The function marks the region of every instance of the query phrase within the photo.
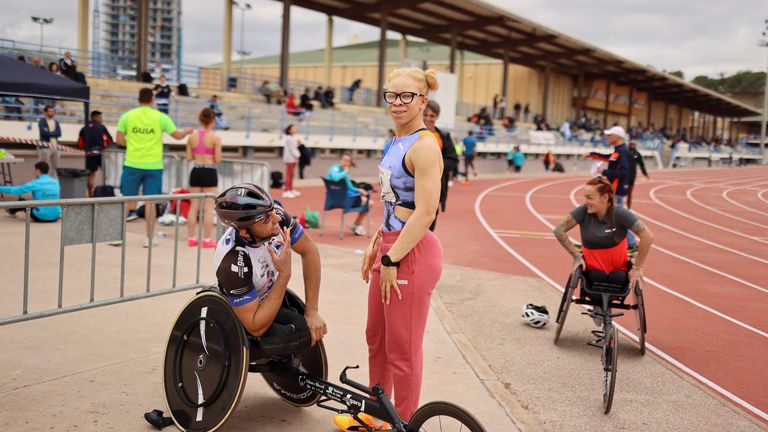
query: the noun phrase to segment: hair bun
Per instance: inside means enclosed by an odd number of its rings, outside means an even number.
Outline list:
[[[439,84],[437,76],[437,72],[433,69],[427,69],[425,72],[427,86],[430,91],[435,91],[439,89]]]

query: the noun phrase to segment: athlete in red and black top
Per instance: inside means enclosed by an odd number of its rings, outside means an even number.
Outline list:
[[[653,240],[653,234],[631,211],[614,205],[614,196],[611,183],[603,176],[589,180],[583,189],[584,203],[569,213],[553,231],[558,240],[574,259],[573,268],[583,266],[585,275],[593,282],[604,281],[619,284],[627,283],[627,276],[632,287],[635,281],[642,281],[643,267]],[[630,230],[640,238],[639,250],[634,264],[628,276],[627,235]],[[566,233],[577,225],[580,227],[582,246],[581,252],[571,241]]]

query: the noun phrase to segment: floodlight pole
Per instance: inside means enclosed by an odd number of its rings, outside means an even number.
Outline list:
[[[43,42],[43,30],[45,25],[53,24],[55,18],[48,18],[33,16],[31,18],[33,22],[40,25],[40,42],[39,55],[42,62]]]
[[[238,87],[243,86],[243,68],[244,56],[250,54],[250,52],[244,50],[244,15],[246,10],[249,10],[253,7],[248,3],[240,3],[236,1],[231,2],[235,8],[236,7],[241,11],[240,30],[240,37],[239,50],[236,52],[240,55],[239,61],[240,63],[239,68]]]
[[[760,144],[762,160],[762,165],[768,164],[765,151],[766,145],[766,123],[768,120],[768,66],[767,64],[766,75],[766,80],[764,90],[764,97],[762,114]],[[761,42],[761,46],[767,48],[766,52],[768,55],[768,37],[765,40]],[[766,20],[767,25],[768,24],[768,20]]]

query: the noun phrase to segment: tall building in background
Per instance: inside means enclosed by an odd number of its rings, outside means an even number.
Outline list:
[[[181,0],[150,0],[150,8],[148,44],[148,69],[156,79],[161,74],[166,74],[170,80],[180,81],[181,72],[182,54]],[[111,58],[105,59],[117,73],[130,78],[135,76],[136,42],[136,4],[137,0],[103,0],[102,20],[103,50]]]

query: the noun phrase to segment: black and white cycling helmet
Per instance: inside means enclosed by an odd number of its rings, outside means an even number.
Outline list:
[[[215,205],[215,210],[222,223],[238,230],[245,229],[249,231],[255,240],[255,235],[250,231],[250,227],[256,222],[262,220],[270,215],[275,209],[275,203],[269,193],[259,186],[249,183],[241,183],[233,186],[227,189],[216,198]]]
[[[540,328],[545,326],[549,321],[549,314],[547,308],[544,306],[538,306],[531,304],[526,304],[522,309],[522,317],[525,322],[529,325],[535,328]]]

